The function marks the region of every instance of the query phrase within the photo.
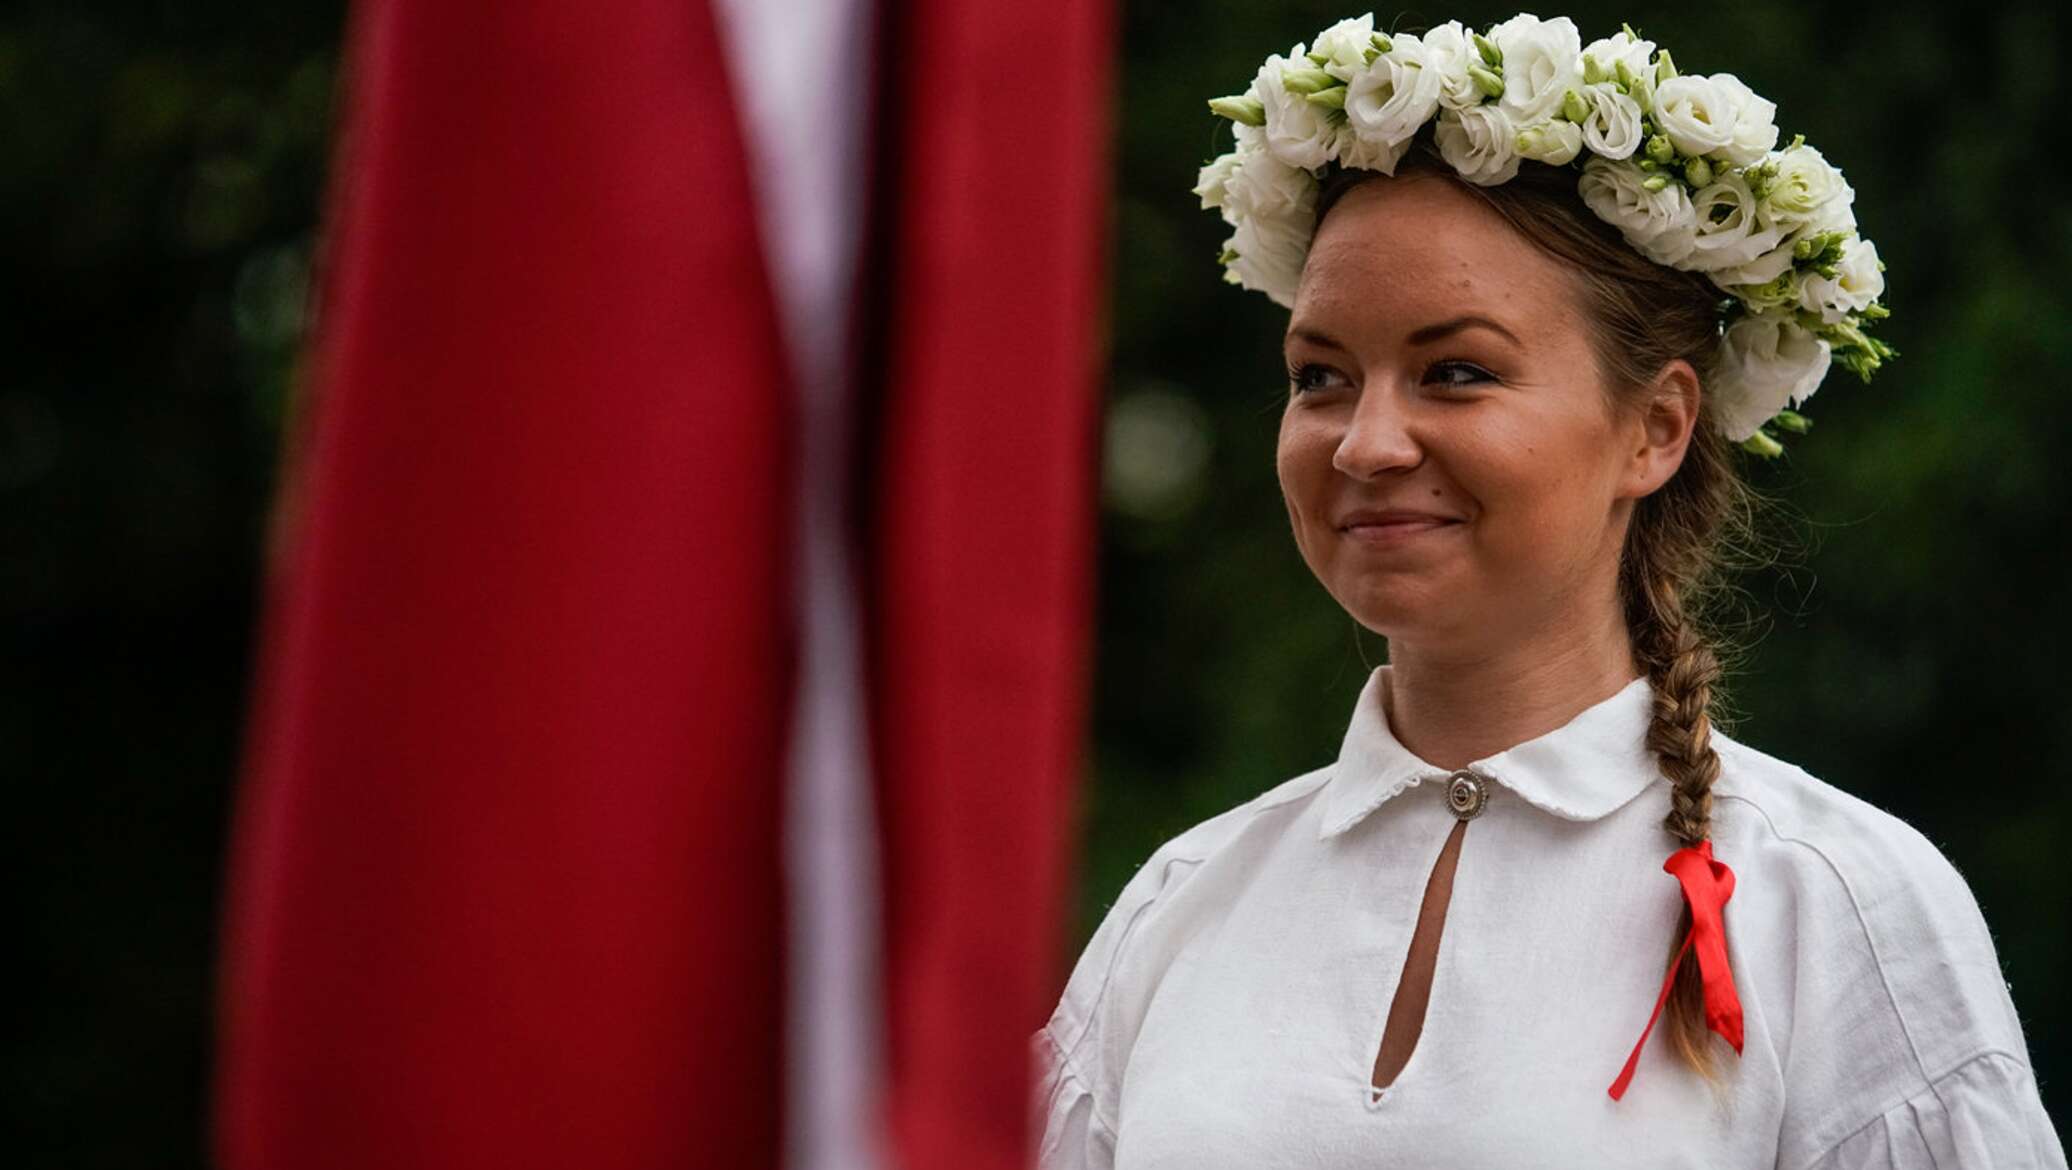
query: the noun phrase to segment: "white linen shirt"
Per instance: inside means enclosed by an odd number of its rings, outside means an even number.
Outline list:
[[[1662,826],[1671,787],[1644,746],[1653,694],[1644,676],[1550,732],[1467,766],[1487,781],[1488,803],[1465,827],[1422,1029],[1407,1065],[1379,1096],[1369,1081],[1430,871],[1456,819],[1444,800],[1449,771],[1418,758],[1393,736],[1383,704],[1389,665],[1367,679],[1335,762],[1289,780],[1166,841],[1129,881],[1078,959],[1052,1017],[1033,1037],[1035,1161],[1041,1170],[1142,1170],[1585,1167],[1972,1170],[2067,1167],[2062,1145],[2040,1101],[2017,1012],[1981,911],[1962,876],[1925,836],[1896,817],[1717,730],[1713,854],[1735,872],[1724,927],[1746,1034],[1741,1055],[1708,1032],[1727,1078],[1720,1093],[1676,1061],[1658,1022],[1622,1100],[1607,1094],[1655,1006],[1683,896],[1662,864],[1679,843]]]

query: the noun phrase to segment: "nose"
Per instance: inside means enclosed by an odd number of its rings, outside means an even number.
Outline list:
[[[1340,472],[1356,479],[1370,479],[1388,470],[1414,468],[1422,459],[1422,446],[1410,432],[1407,416],[1395,390],[1381,379],[1371,379],[1363,386],[1346,429],[1333,454],[1332,465]]]

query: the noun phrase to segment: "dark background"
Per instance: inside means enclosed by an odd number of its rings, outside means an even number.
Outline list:
[[[0,315],[0,740],[19,990],[8,998],[4,1098],[14,1164],[89,1167],[201,1165],[216,895],[241,726],[263,535],[324,179],[341,6],[187,3],[14,4],[0,18],[0,226],[9,309]],[[1885,336],[1903,355],[1867,387],[1838,369],[1805,408],[1817,425],[1755,479],[1798,511],[1796,557],[1743,578],[1748,650],[1732,682],[1742,738],[1907,819],[1939,844],[1970,882],[1995,933],[2052,1115],[2072,1110],[2069,887],[2057,859],[2072,822],[2072,691],[2062,666],[2072,431],[2072,199],[2066,198],[2064,19],[2043,5],[1813,5],[1760,1],[1708,6],[1569,6],[1587,41],[1630,20],[1692,72],[1736,72],[1849,175],[1862,225],[1889,265]],[[1108,428],[1091,788],[1076,949],[1134,868],[1168,836],[1332,757],[1360,682],[1385,649],[1332,603],[1295,555],[1272,473],[1284,314],[1217,279],[1222,225],[1189,195],[1198,165],[1223,147],[1202,99],[1242,89],[1261,60],[1360,8],[1136,0],[1123,6]],[[1377,10],[1378,24],[1413,28],[1454,17],[1484,27],[1515,7]]]

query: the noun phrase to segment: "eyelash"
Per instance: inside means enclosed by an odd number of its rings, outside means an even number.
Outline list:
[[[1445,382],[1441,384],[1451,387],[1466,386],[1478,382],[1495,380],[1492,374],[1471,362],[1450,359],[1436,362],[1427,368],[1426,374],[1443,369],[1459,369],[1472,372],[1475,376],[1462,381]],[[1287,367],[1287,376],[1291,390],[1295,393],[1307,392],[1301,384],[1303,375],[1311,371],[1326,370],[1329,368],[1313,363],[1293,363]]]

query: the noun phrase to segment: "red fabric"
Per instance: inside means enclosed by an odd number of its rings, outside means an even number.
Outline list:
[[[782,885],[777,821],[790,690],[791,407],[713,15],[700,0],[625,0],[576,8],[532,0],[434,4],[365,0],[355,9],[313,378],[316,395],[269,592],[227,904],[215,1136],[219,1164],[232,1169],[774,1166],[780,1129]]]
[[[898,6],[884,43],[892,45],[887,136],[890,253],[873,297],[885,329],[875,491],[870,660],[884,842],[890,1127],[901,1170],[1020,1170],[1027,1158],[1028,1042],[1054,1003],[1087,694],[1097,471],[1100,291],[1106,241],[1111,31],[1107,0],[1034,5],[994,0],[918,0]]]
[[[1713,858],[1709,838],[1694,847],[1686,846],[1671,854],[1662,868],[1676,877],[1692,912],[1693,924],[1669,969],[1648,1022],[1621,1072],[1608,1091],[1613,1100],[1621,1099],[1634,1073],[1639,1055],[1670,993],[1684,957],[1695,948],[1700,967],[1707,1027],[1725,1037],[1739,1055],[1743,1045],[1742,1012],[1729,964],[1724,932],[1723,907],[1733,893],[1735,881],[1731,868]]]

